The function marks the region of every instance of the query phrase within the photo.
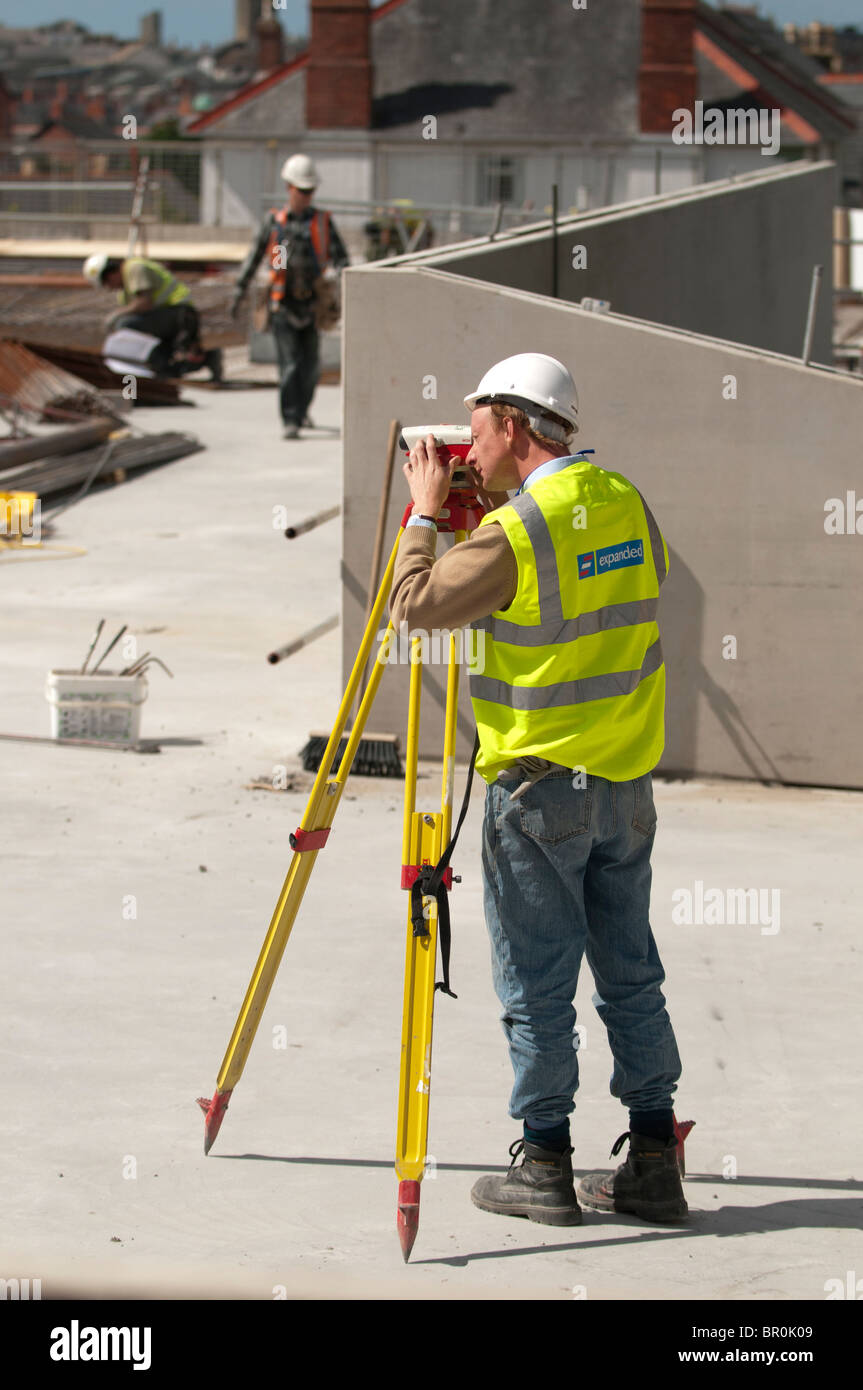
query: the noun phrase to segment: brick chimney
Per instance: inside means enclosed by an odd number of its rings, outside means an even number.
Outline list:
[[[49,110],[50,118],[55,121],[61,121],[69,93],[68,83],[64,80],[58,80],[55,87]]]
[[[642,0],[642,28],[641,61],[639,71],[640,127],[644,134],[670,134],[673,125],[672,116],[675,109],[684,108],[693,111],[697,93],[694,43],[697,0]]]
[[[5,84],[1,73],[0,76],[0,139],[9,139],[13,132],[15,100]]]
[[[372,74],[370,56],[370,0],[311,0],[311,35],[306,73],[306,125],[308,129],[370,128],[371,123]]]
[[[106,118],[106,108],[105,97],[103,93],[94,93],[88,99],[86,105],[86,113],[89,118],[97,122],[104,122]]]
[[[268,73],[283,64],[282,39],[282,26],[275,17],[267,0],[263,0],[261,16],[257,21],[255,27],[257,50],[256,70],[260,73]]]
[[[234,0],[235,15],[234,34],[234,40],[245,43],[250,41],[254,25],[254,15],[255,5],[254,0]]]

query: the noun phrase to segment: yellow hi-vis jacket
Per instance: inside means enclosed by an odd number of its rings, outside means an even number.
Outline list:
[[[160,307],[166,305],[175,305],[189,298],[191,292],[183,282],[177,279],[161,263],[142,257],[129,257],[123,261],[123,273],[124,287],[117,296],[121,303],[126,303],[140,292],[141,282],[134,272],[147,271],[146,280],[153,296],[153,307]]]
[[[667,548],[653,516],[636,487],[619,474],[580,460],[542,479],[480,522],[503,526],[517,560],[518,588],[510,607],[470,625],[478,631],[469,688],[481,743],[476,768],[488,783],[520,757],[535,756],[614,781],[630,780],[654,769],[664,746],[665,672],[656,619],[659,591],[668,569]]]

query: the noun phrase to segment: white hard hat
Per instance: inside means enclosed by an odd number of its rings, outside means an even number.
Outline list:
[[[102,254],[93,254],[86,259],[83,266],[83,274],[91,283],[97,286],[101,284],[101,278],[108,264],[109,256]]]
[[[578,397],[574,380],[565,366],[553,357],[538,353],[524,353],[512,356],[496,364],[485,373],[475,391],[463,399],[470,411],[478,406],[496,402],[512,404],[526,412],[533,430],[564,443],[571,433],[578,432]],[[566,421],[570,428],[566,430],[548,418],[546,412],[552,412]]]
[[[317,171],[313,162],[309,157],[303,154],[295,154],[286,160],[281,171],[281,176],[284,181],[302,190],[311,191],[315,189],[318,183]]]

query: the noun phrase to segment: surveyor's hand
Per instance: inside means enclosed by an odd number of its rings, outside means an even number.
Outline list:
[[[450,490],[450,481],[455,467],[459,460],[455,454],[446,465],[440,461],[435,445],[433,435],[429,434],[424,441],[420,440],[411,450],[403,469],[414,504],[414,513],[437,517]]]

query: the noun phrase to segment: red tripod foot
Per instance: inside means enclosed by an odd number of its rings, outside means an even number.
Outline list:
[[[407,1263],[417,1235],[419,1218],[420,1186],[419,1181],[401,1180],[399,1184],[397,1216],[397,1228],[404,1261]]]
[[[685,1141],[689,1133],[696,1123],[691,1120],[679,1122],[673,1115],[674,1132],[678,1145],[677,1150],[677,1154],[681,1177],[685,1177],[685,1156],[684,1149]]]
[[[211,1101],[204,1097],[197,1098],[197,1103],[205,1115],[205,1130],[204,1153],[208,1154],[218,1133],[232,1094],[232,1089],[222,1092],[216,1091]]]

